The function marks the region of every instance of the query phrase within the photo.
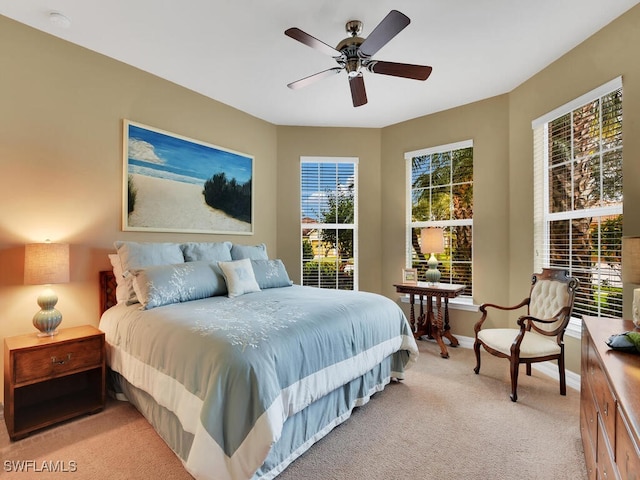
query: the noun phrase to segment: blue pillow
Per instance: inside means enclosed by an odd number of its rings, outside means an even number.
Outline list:
[[[291,286],[293,283],[290,279],[283,263],[279,258],[274,260],[251,260],[251,262],[256,280],[260,288],[263,289],[285,287]]]
[[[232,243],[227,241],[223,242],[189,242],[181,244],[182,252],[184,256],[184,260],[188,262],[193,261],[206,261],[216,263],[219,261],[232,261],[231,250]]]
[[[263,243],[253,246],[237,244],[233,243],[231,249],[231,256],[233,260],[248,259],[259,259],[268,260],[266,245]]]
[[[178,264],[153,266],[143,269],[131,271],[133,278],[133,286],[142,309],[149,309],[169,304],[190,301],[210,297],[222,288],[220,283],[224,284],[224,280],[218,277],[214,272],[213,266],[206,262],[187,262]]]
[[[133,270],[137,270],[153,266],[162,265],[177,264],[185,261],[179,244],[175,243],[167,243],[116,241],[114,245],[120,260],[125,287],[127,306],[139,302],[133,286],[131,274]]]

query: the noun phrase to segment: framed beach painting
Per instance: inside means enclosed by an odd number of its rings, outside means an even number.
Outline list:
[[[253,156],[212,145],[130,121],[124,120],[123,230],[134,231],[177,232],[226,234],[253,234]]]

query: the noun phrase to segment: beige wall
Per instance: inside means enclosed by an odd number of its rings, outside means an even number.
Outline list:
[[[226,239],[244,243],[266,242],[270,253],[276,251],[277,131],[273,125],[136,69],[24,26],[0,16],[0,55],[3,65],[0,77],[0,327],[0,343],[7,336],[33,332],[31,320],[38,307],[35,301],[41,287],[23,285],[24,243],[50,240],[71,243],[71,282],[54,287],[59,297],[58,307],[64,317],[62,326],[99,323],[97,271],[110,267],[106,256],[116,239],[144,241],[202,241]],[[121,232],[122,138],[122,119],[127,119],[255,156],[255,218],[253,236],[234,236]]]
[[[640,235],[640,190],[636,187],[640,172],[640,65],[636,60],[636,47],[640,42],[640,5],[635,8],[509,94],[379,129],[312,128],[275,126],[138,70],[0,17],[0,56],[3,60],[0,90],[0,341],[6,336],[31,332],[30,319],[38,308],[35,301],[39,288],[22,285],[24,243],[49,239],[71,243],[71,283],[57,287],[65,326],[98,323],[97,271],[108,267],[107,257],[114,240],[167,241],[226,239],[247,243],[266,242],[271,255],[282,257],[293,278],[299,281],[299,156],[354,156],[359,158],[361,288],[397,298],[391,285],[400,279],[400,269],[404,266],[405,224],[405,152],[472,138],[474,142],[474,277],[476,302],[515,303],[526,294],[532,266],[532,120],[616,76],[624,75],[625,235]],[[128,119],[255,156],[255,234],[251,236],[222,236],[121,232],[122,119]],[[471,336],[476,314],[454,310],[451,319],[454,333]],[[568,369],[579,372],[579,352],[576,340],[568,339]],[[495,323],[505,325],[514,319],[496,316]]]
[[[510,209],[509,224],[509,255],[510,297],[513,301],[521,294],[522,286],[518,280],[522,274],[532,268],[533,256],[533,217],[532,144],[533,140],[531,121],[618,76],[623,76],[624,210],[624,235],[640,235],[640,189],[637,182],[640,177],[640,68],[637,47],[640,43],[640,6],[636,6],[628,12],[509,94],[509,180],[508,184]],[[569,337],[566,342],[567,368],[579,372],[579,341]],[[630,318],[630,296],[625,295],[625,313]]]
[[[623,75],[624,147],[624,235],[640,235],[640,190],[637,186],[640,175],[640,64],[637,60],[637,47],[640,43],[640,6],[637,6],[548,67],[508,94],[385,128],[382,132],[382,157],[383,199],[382,203],[383,293],[393,297],[392,283],[398,280],[405,260],[405,168],[403,158],[404,152],[469,139],[474,140],[474,299],[476,304],[488,302],[510,305],[518,303],[528,292],[533,264],[533,187],[532,120],[619,76]],[[472,325],[479,315],[457,310],[451,314],[452,332],[473,337]],[[567,338],[567,369],[580,372],[580,344],[576,338]],[[496,324],[506,326],[515,322],[516,315],[496,317]],[[626,290],[625,315],[630,316],[630,296]]]
[[[401,269],[405,267],[406,199],[407,186],[405,152],[466,140],[474,140],[474,209],[473,254],[474,298],[501,304],[508,301],[508,254],[509,250],[508,235],[509,206],[508,201],[508,96],[503,95],[479,102],[385,128],[382,137],[382,166],[383,190],[382,194],[383,250],[382,264],[383,276],[383,294],[397,298],[393,284],[401,280]],[[452,331],[464,335],[473,336],[473,324],[477,318],[477,314],[452,310]]]
[[[359,231],[358,257],[359,261],[359,286],[361,290],[380,292],[381,288],[381,220],[380,216],[381,196],[381,180],[380,131],[375,129],[294,127],[278,127],[278,252],[287,267],[292,279],[296,282],[300,281],[301,266],[300,243],[300,156],[358,157]]]

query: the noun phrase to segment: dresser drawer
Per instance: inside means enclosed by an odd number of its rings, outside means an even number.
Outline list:
[[[580,421],[582,443],[585,457],[585,462],[587,470],[587,480],[597,480],[596,467],[596,451],[595,446],[597,431],[597,423],[595,411],[595,408],[591,408],[592,412],[590,414],[586,412],[586,408],[593,407],[593,401],[585,406],[583,403]],[[590,423],[589,417],[590,418],[592,423]]]
[[[629,425],[624,416],[618,409],[616,415],[617,428],[616,429],[616,445],[615,449],[616,455],[616,462],[621,478],[627,480],[640,480],[640,449],[629,429]]]
[[[597,437],[597,413],[590,387],[587,385],[583,385],[581,391],[581,433],[583,440],[583,444],[585,444],[585,438],[588,438],[589,442],[588,443],[593,446],[594,451],[591,456],[595,458],[595,448]]]
[[[102,337],[98,336],[90,338],[33,349],[23,350],[15,352],[14,361],[14,383],[19,384],[38,380],[44,378],[50,378],[68,372],[101,365],[103,360],[103,348]]]
[[[606,437],[611,449],[615,444],[615,428],[616,402],[605,374],[602,369],[596,353],[590,344],[589,355],[589,368],[590,382],[599,416],[603,424],[606,433]],[[598,441],[598,451],[601,445]]]
[[[615,470],[614,461],[612,457],[612,453],[604,438],[604,434],[602,426],[602,422],[598,421],[597,449],[597,468],[598,474],[597,478],[600,480],[616,480],[618,477]],[[612,412],[614,416],[616,415]]]

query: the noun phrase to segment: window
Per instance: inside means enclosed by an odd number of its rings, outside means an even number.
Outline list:
[[[350,290],[358,290],[357,238],[357,158],[335,158],[301,157],[301,230],[302,284],[315,287]]]
[[[622,80],[618,78],[533,122],[534,134],[534,247],[534,267],[538,272],[543,267],[565,268],[580,281],[573,312],[574,316],[593,315],[607,317],[622,317],[621,245],[623,212],[622,168]]]
[[[464,296],[473,296],[472,275],[473,188],[473,144],[471,140],[457,143],[406,153],[408,184],[410,188],[408,193],[407,250],[406,265],[418,270],[418,280],[425,281],[427,262],[431,252],[422,252],[420,244],[420,230],[426,227],[440,227],[444,228],[445,244],[445,252],[437,256],[440,263],[441,282],[466,285]]]

